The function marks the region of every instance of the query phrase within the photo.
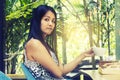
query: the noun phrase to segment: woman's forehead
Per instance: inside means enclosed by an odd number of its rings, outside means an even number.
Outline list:
[[[44,15],[44,17],[55,18],[55,14],[53,12],[49,11]]]

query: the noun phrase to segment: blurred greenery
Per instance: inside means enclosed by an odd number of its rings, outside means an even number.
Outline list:
[[[89,49],[91,47],[95,46],[99,47],[103,47],[107,49],[105,56],[115,56],[115,12],[114,14],[115,6],[115,0],[6,0],[6,26],[4,30],[5,30],[6,43],[5,48],[6,58],[10,57],[16,54],[11,60],[7,62],[7,73],[21,73],[20,64],[23,60],[24,46],[23,46],[25,41],[26,41],[29,29],[29,24],[31,16],[31,10],[41,4],[47,4],[51,6],[56,10],[57,14],[57,22],[56,35],[52,36],[49,40],[50,43],[53,48],[58,51],[59,58],[63,64],[67,63],[74,59],[74,58],[85,50]],[[55,41],[54,43],[52,40],[53,38]]]
[[[118,0],[116,0],[115,11],[116,16],[115,21],[116,22],[115,26],[116,24],[115,29],[115,35],[116,33],[115,37],[116,35],[115,41],[116,39],[116,51],[115,54],[116,52],[115,56],[116,54],[116,59],[119,60],[120,60],[120,41],[119,43],[120,39],[120,25],[119,27],[120,23],[119,21],[120,17],[120,1]]]

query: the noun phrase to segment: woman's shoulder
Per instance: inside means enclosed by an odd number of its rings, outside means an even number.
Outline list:
[[[26,47],[37,47],[42,45],[42,42],[41,44],[40,40],[32,38],[26,43]]]

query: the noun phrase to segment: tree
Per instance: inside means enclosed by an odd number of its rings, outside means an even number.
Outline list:
[[[57,0],[58,6],[58,11],[59,15],[58,13],[59,17],[59,20],[58,18],[59,22],[59,26],[58,24],[59,28],[62,28],[61,39],[62,37],[62,52],[63,64],[66,64],[67,62],[66,49],[66,38],[64,34],[65,34],[64,27],[64,22],[62,10],[61,1],[59,0]]]
[[[0,71],[3,71],[4,73],[5,69],[5,64],[3,60],[4,58],[4,48],[3,50],[4,46],[4,32],[3,28],[5,27],[5,10],[4,12],[5,6],[5,0],[0,0]]]
[[[6,72],[10,74],[10,73],[13,74],[17,72],[18,70],[20,73],[20,69],[16,67],[20,65],[18,64],[23,61],[21,57],[22,57],[23,51],[24,46],[23,46],[25,41],[26,41],[28,34],[29,24],[31,16],[32,9],[36,7],[41,4],[43,4],[44,0],[42,1],[36,0],[32,0],[36,2],[31,2],[31,0],[14,0],[10,1],[12,0],[7,0],[6,3],[6,24],[5,33],[4,31],[6,39],[5,42],[5,52],[8,58],[5,59],[6,63],[7,63],[6,68],[7,66]],[[19,3],[21,5],[16,5]]]

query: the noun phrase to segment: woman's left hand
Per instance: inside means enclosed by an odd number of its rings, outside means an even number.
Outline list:
[[[93,57],[95,55],[92,48],[88,50],[83,53],[84,56],[87,57]]]

